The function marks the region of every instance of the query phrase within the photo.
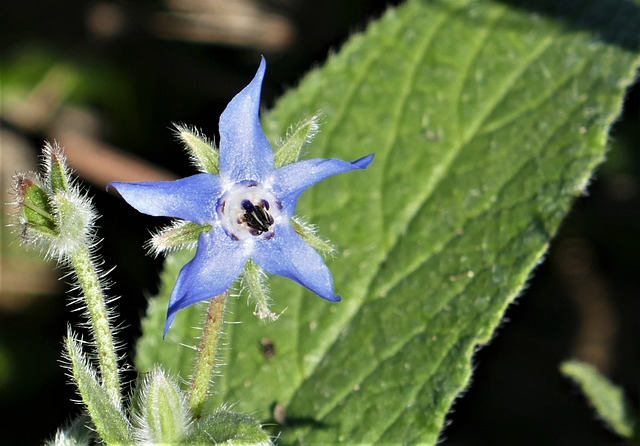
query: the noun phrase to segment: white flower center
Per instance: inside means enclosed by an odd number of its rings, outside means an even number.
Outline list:
[[[218,202],[217,210],[222,226],[228,235],[236,240],[246,240],[255,237],[270,239],[274,234],[273,230],[275,221],[281,213],[282,203],[267,189],[255,181],[242,181],[231,186],[229,190],[225,192]]]

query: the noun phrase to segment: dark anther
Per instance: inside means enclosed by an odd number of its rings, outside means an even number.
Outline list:
[[[241,202],[241,206],[246,211],[242,217],[249,228],[249,232],[253,235],[256,236],[268,231],[275,221],[269,212],[268,213],[269,204],[266,200],[262,200],[256,207],[251,201],[246,199]]]
[[[255,207],[251,201],[244,199],[241,203],[242,207],[246,210],[245,211],[249,212],[249,213],[254,211]]]

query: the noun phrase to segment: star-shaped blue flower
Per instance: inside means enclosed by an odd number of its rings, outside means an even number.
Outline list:
[[[219,175],[203,173],[174,181],[129,183],[116,182],[112,184],[129,204],[140,212],[154,216],[173,217],[212,227],[200,235],[196,255],[180,272],[170,300],[165,331],[165,335],[178,311],[197,302],[210,299],[227,291],[242,272],[247,261],[251,259],[268,273],[290,278],[327,300],[337,302],[342,298],[335,293],[332,276],[322,257],[297,233],[291,223],[299,197],[307,188],[335,174],[368,167],[375,156],[369,155],[353,162],[336,159],[310,159],[276,168],[272,148],[261,127],[259,119],[260,95],[266,64],[263,58],[252,82],[231,100],[220,119]]]

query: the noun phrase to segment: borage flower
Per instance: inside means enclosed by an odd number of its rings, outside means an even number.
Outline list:
[[[140,212],[154,216],[175,217],[201,226],[196,255],[181,271],[171,296],[165,329],[166,333],[178,311],[197,302],[209,299],[227,291],[240,275],[250,258],[267,273],[291,278],[328,301],[338,302],[341,298],[335,292],[332,276],[322,257],[298,233],[291,223],[300,194],[311,186],[335,174],[368,167],[375,156],[369,155],[352,162],[335,159],[310,159],[276,168],[272,148],[261,127],[259,119],[260,95],[266,64],[263,58],[259,68],[250,84],[232,99],[220,118],[219,174],[203,173],[175,181],[128,183],[117,182],[111,183],[128,203]]]

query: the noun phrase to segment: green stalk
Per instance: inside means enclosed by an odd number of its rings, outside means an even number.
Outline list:
[[[90,251],[86,245],[69,254],[69,260],[78,280],[88,311],[89,322],[92,328],[93,337],[96,345],[100,370],[103,384],[115,404],[120,407],[122,402],[121,397],[115,346],[109,322],[105,299],[97,271],[92,261]]]
[[[200,417],[205,403],[214,369],[220,336],[223,324],[224,311],[228,292],[222,294],[211,299],[206,319],[193,375],[190,387],[189,403],[189,407],[196,418]]]

